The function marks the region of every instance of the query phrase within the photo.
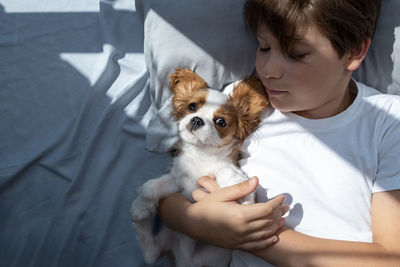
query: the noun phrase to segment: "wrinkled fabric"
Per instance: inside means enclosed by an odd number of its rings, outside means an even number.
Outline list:
[[[148,76],[144,62],[143,49],[143,26],[137,17],[133,2],[123,1],[47,1],[45,6],[42,1],[21,0],[17,1],[0,1],[0,219],[0,266],[144,266],[129,215],[130,204],[137,194],[137,189],[146,179],[157,177],[166,171],[168,155],[150,153],[144,148],[145,132],[149,119],[150,102]]]

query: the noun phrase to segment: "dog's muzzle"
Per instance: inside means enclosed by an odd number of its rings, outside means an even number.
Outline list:
[[[201,118],[197,117],[193,117],[190,121],[189,126],[190,124],[190,130],[193,131],[204,126],[205,123],[204,122]]]

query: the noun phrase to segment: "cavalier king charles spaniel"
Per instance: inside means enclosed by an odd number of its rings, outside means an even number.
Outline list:
[[[175,73],[170,75],[170,89],[173,93],[172,104],[173,110],[172,114],[178,126],[180,139],[169,172],[158,178],[149,180],[140,188],[138,198],[132,203],[131,214],[146,263],[153,263],[159,258],[162,252],[171,252],[174,256],[175,262],[177,267],[200,266],[228,266],[231,256],[231,250],[201,243],[165,227],[155,236],[152,231],[152,219],[157,207],[159,200],[168,195],[178,192],[193,202],[192,193],[198,186],[197,182],[198,178],[214,173],[219,187],[227,187],[244,181],[249,178],[238,167],[239,148],[245,138],[255,130],[260,121],[261,114],[268,105],[268,99],[261,81],[254,77],[248,78],[236,84],[229,95],[216,90],[211,89],[201,77],[189,69],[176,69]],[[243,198],[239,202],[243,204],[254,203],[255,197],[254,193]]]

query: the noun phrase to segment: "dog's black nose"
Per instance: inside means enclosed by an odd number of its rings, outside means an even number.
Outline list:
[[[192,129],[192,131],[202,127],[203,125],[204,127],[204,122],[201,118],[197,117],[193,117],[190,121],[191,131]]]

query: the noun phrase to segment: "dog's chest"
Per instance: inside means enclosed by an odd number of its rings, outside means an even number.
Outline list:
[[[177,179],[181,180],[184,189],[194,190],[197,186],[197,180],[202,176],[209,175],[210,173],[214,173],[225,164],[218,161],[213,157],[206,157],[200,154],[192,153],[185,153],[174,160],[174,167]]]
[[[239,168],[235,167],[230,159],[226,158],[220,158],[214,155],[209,155],[202,153],[186,152],[174,159],[172,171],[178,182],[181,186],[183,190],[183,195],[188,198],[191,198],[191,193],[198,187],[197,180],[201,177],[211,174],[215,174],[217,177],[218,184],[223,187],[231,183],[227,180],[236,180],[237,176],[243,176]]]

